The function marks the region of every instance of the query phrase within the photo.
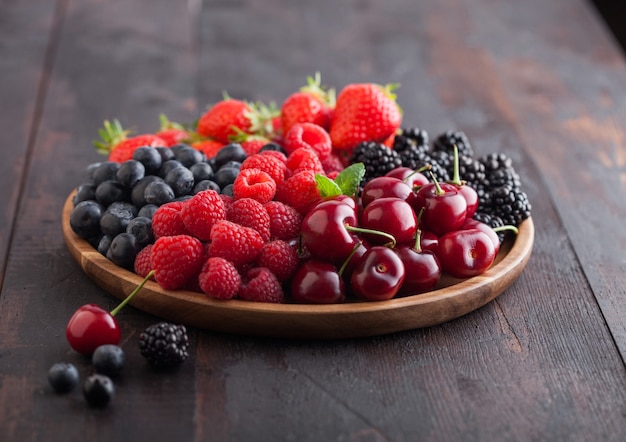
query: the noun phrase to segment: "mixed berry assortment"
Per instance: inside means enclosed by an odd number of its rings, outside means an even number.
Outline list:
[[[492,265],[507,231],[514,231],[530,214],[531,207],[510,158],[500,152],[478,157],[464,132],[450,130],[431,140],[423,128],[403,126],[393,87],[367,83],[348,84],[337,95],[334,89],[323,87],[317,74],[304,87],[288,96],[280,107],[225,97],[206,110],[192,126],[175,123],[162,116],[157,132],[131,136],[118,121],[106,122],[95,147],[108,156],[104,161],[89,165],[77,188],[70,217],[71,229],[114,263],[170,290],[187,289],[216,300],[238,299],[257,302],[286,303],[335,303],[349,300],[376,301],[434,290],[443,275],[465,279],[482,273]],[[102,345],[118,345],[120,332],[113,313],[91,305],[81,308],[67,326],[67,339],[75,350],[89,355]],[[187,333],[172,324],[156,325],[141,335],[140,352],[156,365],[178,364],[186,358]],[[73,323],[94,330],[90,338],[78,337]]]
[[[447,130],[431,141],[425,129],[404,126],[392,87],[366,83],[347,84],[336,97],[334,89],[324,88],[316,75],[302,89],[288,96],[280,108],[226,97],[206,110],[194,125],[186,126],[163,119],[156,133],[129,136],[118,121],[106,122],[96,147],[109,154],[107,160],[89,166],[73,200],[70,224],[73,230],[114,263],[143,277],[148,275],[166,290],[188,289],[215,299],[241,299],[250,301],[315,303],[389,299],[400,294],[417,294],[435,288],[443,273],[462,279],[482,273],[493,263],[504,235],[530,216],[530,204],[509,158],[499,152],[476,158],[472,144],[462,131]],[[392,288],[380,294],[364,292],[375,285],[371,277],[388,277],[395,271]],[[325,285],[308,287],[312,280],[328,278],[328,263],[337,273],[325,294]],[[414,276],[425,272],[425,282]]]

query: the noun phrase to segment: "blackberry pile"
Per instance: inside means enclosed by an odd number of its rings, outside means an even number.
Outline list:
[[[381,143],[371,142],[362,142],[354,148],[350,159],[350,163],[363,163],[365,167],[365,172],[364,183],[377,176],[381,176],[398,167],[402,166],[402,160],[396,151],[390,149]]]
[[[384,145],[375,143],[361,143],[355,150],[350,162],[362,161],[366,167],[364,183],[375,177],[384,175],[399,162],[401,166],[416,170],[430,165],[432,173],[439,182],[452,180],[454,167],[454,146],[458,151],[460,178],[477,191],[479,198],[479,206],[475,218],[493,227],[508,225],[517,226],[531,214],[531,205],[526,194],[521,187],[521,180],[514,168],[511,159],[502,153],[493,153],[476,158],[471,144],[465,132],[450,130],[438,135],[430,144],[428,132],[415,126],[401,129],[394,139],[393,149],[388,149]]]

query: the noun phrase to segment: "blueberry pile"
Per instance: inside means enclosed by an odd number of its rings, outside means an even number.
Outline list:
[[[184,200],[203,190],[212,189],[219,193],[232,196],[232,186],[247,155],[240,144],[232,143],[222,148],[215,157],[207,160],[203,153],[183,143],[170,148],[158,147],[140,147],[134,153],[132,159],[121,163],[106,161],[89,165],[73,199],[74,207],[70,216],[70,226],[77,235],[89,241],[92,246],[118,266],[131,270],[137,253],[148,244],[154,242],[150,220],[158,207],[166,203]],[[266,149],[275,149],[270,144]]]
[[[105,408],[115,396],[115,387],[112,378],[120,374],[125,362],[125,355],[121,347],[114,345],[104,345],[97,348],[92,357],[91,362],[95,372],[87,376],[83,384],[82,393],[88,405],[94,408]],[[48,370],[48,381],[54,392],[58,394],[69,394],[79,383],[80,377],[78,370],[74,364],[63,362],[57,362]]]

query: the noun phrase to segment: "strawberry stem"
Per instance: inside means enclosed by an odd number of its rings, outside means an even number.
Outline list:
[[[155,270],[151,270],[146,276],[142,282],[120,303],[117,307],[110,312],[110,316],[115,316],[131,299],[145,284],[155,273]]]

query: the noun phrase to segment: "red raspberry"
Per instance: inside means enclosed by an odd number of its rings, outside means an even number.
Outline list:
[[[185,203],[182,202],[177,201],[164,204],[157,209],[152,218],[152,226],[154,237],[157,239],[164,236],[171,236],[185,234],[190,234],[184,224],[181,215],[181,211]]]
[[[277,278],[268,268],[256,267],[248,271],[245,276],[245,280],[242,284],[239,290],[239,298],[248,301],[274,303],[281,303],[285,302],[285,298],[283,290]]]
[[[261,250],[256,262],[258,267],[264,267],[270,270],[276,277],[280,283],[285,283],[291,278],[297,269],[299,264],[299,260],[297,252],[290,244],[285,241],[280,240],[276,240],[265,244]]]
[[[228,208],[232,203],[234,200],[235,199],[231,196],[226,194],[220,194],[220,198],[223,200],[226,210],[228,210]]]
[[[333,172],[341,172],[345,167],[342,160],[339,156],[334,153],[332,153],[322,161],[322,165],[325,173],[328,175]]]
[[[265,243],[270,239],[270,218],[269,214],[263,205],[257,201],[250,198],[243,198],[234,201],[227,210],[226,219],[234,223],[254,229],[260,234]]]
[[[337,171],[333,171],[328,174],[327,173],[327,177],[331,180],[335,180],[339,174],[339,172]]]
[[[206,241],[210,238],[211,229],[216,222],[225,219],[226,215],[226,208],[223,200],[215,190],[206,190],[200,192],[187,201],[181,210],[181,216],[185,225],[190,233],[201,240]]]
[[[245,159],[241,165],[240,170],[251,169],[258,169],[268,174],[275,182],[277,186],[284,181],[287,170],[286,164],[282,162],[278,159],[272,156],[266,155],[252,155]]]
[[[256,200],[263,204],[273,199],[276,192],[276,183],[269,174],[253,167],[252,169],[241,170],[233,184],[233,194],[235,199],[247,198],[251,198]]]
[[[287,169],[294,175],[302,171],[310,171],[314,173],[323,173],[324,171],[322,164],[316,152],[309,148],[299,148],[292,152],[287,159]]]
[[[287,241],[298,237],[302,223],[303,217],[295,208],[279,201],[270,201],[264,206],[270,217],[270,239],[277,239]]]
[[[236,224],[225,220],[216,222],[211,231],[211,241],[210,252],[212,257],[221,257],[230,261],[238,268],[243,265],[251,262],[255,260],[263,246],[264,242],[261,236],[256,230]]]
[[[286,164],[287,160],[287,156],[283,153],[279,151],[273,150],[265,150],[259,152],[259,155],[268,156],[272,157],[279,160],[283,163]]]
[[[320,160],[324,159],[332,152],[332,143],[329,133],[323,128],[316,124],[308,122],[294,124],[289,130],[284,137],[284,147],[288,154],[290,154],[300,148],[310,148],[317,154]]]
[[[169,290],[175,290],[181,288],[190,280],[197,275],[201,268],[203,263],[204,249],[203,245],[198,239],[188,235],[176,235],[172,236],[162,237],[156,240],[152,248],[151,255],[151,261],[152,267],[155,271],[155,279],[162,288]]]
[[[134,263],[134,272],[143,278],[145,278],[152,269],[151,258],[151,250],[153,246],[152,244],[148,244],[137,254]]]
[[[235,297],[241,284],[241,279],[237,270],[233,264],[225,259],[217,257],[212,257],[205,262],[198,278],[200,287],[203,292],[211,298],[224,299],[231,299]]]
[[[310,171],[302,171],[290,177],[278,187],[275,199],[293,207],[299,212],[304,215],[309,211],[311,207],[317,203],[321,197],[317,185],[314,172]]]

